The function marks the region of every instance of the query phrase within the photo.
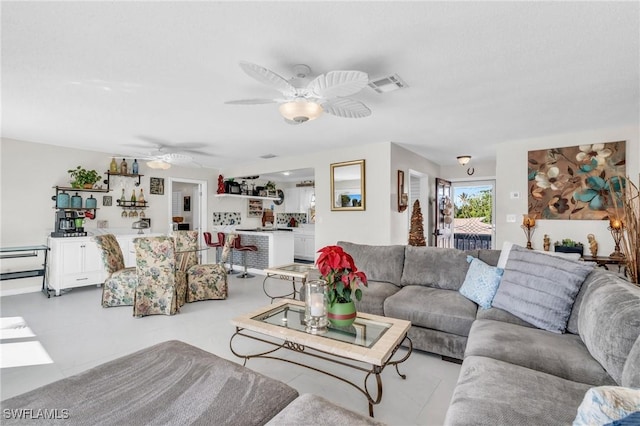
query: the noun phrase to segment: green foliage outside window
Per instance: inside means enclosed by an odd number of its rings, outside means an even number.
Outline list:
[[[483,190],[473,196],[463,192],[457,198],[455,205],[454,218],[464,218],[483,217],[483,223],[492,223],[492,195],[490,190]]]

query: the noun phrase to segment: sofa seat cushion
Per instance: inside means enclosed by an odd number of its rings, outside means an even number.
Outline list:
[[[493,307],[488,309],[479,309],[477,312],[476,319],[480,319],[500,321],[508,323],[514,324],[525,327],[535,328],[535,326],[527,322],[504,310],[497,308]]]
[[[458,291],[438,289],[420,286],[405,286],[398,292],[384,301],[385,316],[408,320],[415,326],[423,327],[467,337],[476,315],[477,305],[464,297]]]
[[[412,285],[418,285],[451,290],[459,290],[465,278],[469,266],[466,260],[467,254],[462,250],[432,247],[422,247],[406,246],[404,264],[401,283],[403,286]]]
[[[267,425],[277,426],[286,425],[309,425],[320,424],[327,426],[362,425],[381,426],[385,424],[375,420],[374,418],[368,417],[334,404],[319,396],[311,394],[303,394],[292,402],[282,411],[267,423]]]
[[[446,416],[444,424],[450,426],[467,425],[486,426],[505,425],[570,425],[573,421],[579,406],[590,385],[572,381],[502,361],[484,357],[471,356],[464,359],[459,378]]]
[[[362,288],[363,295],[361,301],[355,301],[356,305],[356,309],[360,312],[363,312],[376,315],[385,315],[384,310],[384,303],[385,299],[400,291],[400,287],[394,285],[389,283],[369,280],[367,287]]]
[[[476,320],[472,326],[464,356],[482,356],[507,362],[557,376],[569,380],[597,386],[616,384],[604,369],[590,354],[578,335],[569,334],[561,335],[534,328],[528,328],[508,323],[489,320]]]

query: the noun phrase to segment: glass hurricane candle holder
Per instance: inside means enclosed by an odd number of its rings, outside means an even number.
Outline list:
[[[311,280],[306,282],[305,287],[305,323],[306,327],[305,331],[311,334],[321,334],[326,333],[328,324],[327,311],[327,283],[323,280]]]

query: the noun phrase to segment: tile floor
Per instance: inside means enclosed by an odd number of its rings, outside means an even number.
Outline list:
[[[132,307],[104,308],[100,306],[101,288],[93,286],[75,289],[59,297],[46,298],[40,292],[0,298],[1,317],[22,316],[37,337],[21,340],[38,340],[53,360],[53,364],[0,369],[0,399],[5,399],[51,382],[80,372],[105,362],[165,340],[178,339],[235,362],[241,361],[230,352],[229,341],[235,329],[228,321],[233,317],[270,303],[262,289],[263,275],[250,279],[240,279],[230,275],[228,300],[204,301],[185,305],[178,315],[132,318]],[[439,357],[416,350],[399,369],[408,376],[403,381],[391,367],[382,373],[383,389],[382,403],[374,407],[375,418],[391,425],[437,425],[442,424],[460,369],[459,365],[443,361]],[[368,409],[365,397],[353,387],[319,373],[287,363],[270,360],[253,359],[248,361],[247,366],[268,376],[284,381],[301,393],[316,393],[336,403],[367,415]],[[291,288],[291,283],[271,278],[268,282],[270,293],[282,294]],[[331,365],[334,372],[361,383],[362,375]],[[290,352],[287,357],[302,356]]]

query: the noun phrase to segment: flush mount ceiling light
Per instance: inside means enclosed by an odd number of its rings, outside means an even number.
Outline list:
[[[162,160],[151,160],[153,161],[149,161],[145,164],[152,169],[158,169],[165,170],[170,168],[171,166],[169,163]]]
[[[318,103],[301,99],[296,99],[296,100],[284,103],[279,106],[279,113],[286,119],[298,123],[303,123],[317,118],[322,115],[323,109]]]
[[[470,159],[471,161],[471,156],[467,155],[463,155],[465,156],[458,156],[457,159],[458,163],[463,166],[464,166],[469,163]]]

